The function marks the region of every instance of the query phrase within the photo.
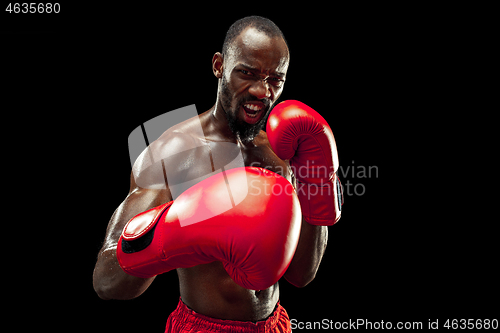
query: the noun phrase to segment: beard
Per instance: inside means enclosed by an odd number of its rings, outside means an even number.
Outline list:
[[[231,95],[232,95],[224,76],[223,77],[221,83],[221,98],[220,96],[221,103],[226,115],[230,129],[243,143],[251,142],[260,132],[264,127],[271,109],[271,101],[267,99],[259,100],[265,104],[264,108],[260,111],[264,113],[263,114],[260,120],[254,124],[247,124],[244,120],[236,118],[241,106],[247,102],[257,100],[253,95],[249,95],[233,102],[233,107],[231,104],[232,100]]]

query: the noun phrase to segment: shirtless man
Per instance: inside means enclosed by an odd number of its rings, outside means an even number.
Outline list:
[[[220,145],[219,155],[224,155],[224,144],[230,143],[239,148],[245,166],[259,166],[278,173],[295,185],[295,179],[288,160],[281,159],[272,149],[264,128],[267,116],[282,93],[290,58],[287,43],[278,27],[269,20],[256,16],[245,18],[234,23],[227,33],[222,52],[214,55],[212,61],[213,74],[218,78],[217,100],[212,108],[196,117],[189,119],[161,137],[164,146],[173,149],[195,136],[189,131],[194,123],[201,124],[205,142],[211,142],[210,149],[192,149],[177,155],[175,162],[169,161],[169,170],[177,170],[183,179],[200,179],[216,169],[219,162],[222,166],[227,161],[216,161],[209,165],[199,162],[203,154],[214,154]],[[244,327],[249,333],[257,328],[257,324],[266,325],[266,331],[273,332],[278,329],[290,331],[289,320],[285,310],[279,305],[279,287],[278,282],[264,290],[252,290],[243,288],[232,280],[219,260],[187,268],[178,268],[181,301],[167,323],[167,331],[182,332],[183,326],[204,331],[211,325],[229,331],[235,327]],[[182,191],[169,188],[149,189],[140,187],[132,173],[129,194],[113,215],[108,226],[103,246],[99,253],[93,276],[95,290],[101,299],[131,299],[139,296],[149,287],[155,277],[141,278],[130,275],[123,271],[117,259],[117,244],[125,226],[130,219],[140,213],[176,199]],[[295,254],[284,276],[289,282],[298,287],[304,287],[314,279],[327,244],[328,234],[327,226],[335,223],[340,216],[340,208],[332,201],[337,216],[329,217],[325,223],[315,223],[302,218],[300,236]],[[338,180],[335,174],[333,184]],[[335,192],[334,200],[340,193]]]

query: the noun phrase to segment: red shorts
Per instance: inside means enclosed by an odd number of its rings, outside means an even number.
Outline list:
[[[187,333],[210,332],[232,332],[236,333],[253,332],[261,332],[284,333],[291,332],[291,324],[287,313],[283,307],[278,302],[275,311],[264,321],[260,321],[256,323],[237,321],[216,319],[197,313],[186,306],[180,298],[177,308],[168,318],[165,332],[172,333]]]

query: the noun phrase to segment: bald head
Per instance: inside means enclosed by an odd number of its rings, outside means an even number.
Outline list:
[[[262,33],[271,38],[280,37],[288,47],[286,40],[282,32],[275,23],[268,19],[263,17],[257,16],[250,16],[241,19],[235,22],[228,30],[226,34],[222,50],[222,54],[226,55],[235,40],[243,31],[249,27],[253,27],[257,31]]]

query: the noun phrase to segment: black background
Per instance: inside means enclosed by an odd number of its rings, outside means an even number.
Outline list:
[[[363,195],[346,195],[341,222],[330,228],[329,244],[315,281],[300,290],[280,280],[280,301],[292,318],[302,321],[365,319],[373,321],[422,321],[426,327],[428,320],[455,318],[493,318],[498,315],[498,250],[488,221],[474,219],[469,180],[460,172],[455,176],[457,161],[445,159],[453,146],[445,133],[437,141],[432,133],[442,126],[439,118],[448,116],[447,102],[460,99],[447,87],[457,74],[452,69],[457,66],[470,23],[450,8],[338,6],[249,4],[242,6],[220,3],[203,6],[153,5],[134,5],[61,4],[61,14],[8,14],[2,10],[3,95],[6,184],[12,207],[19,205],[24,223],[9,223],[9,234],[26,234],[20,254],[12,257],[16,279],[21,309],[52,312],[42,320],[46,328],[72,323],[66,330],[81,329],[162,332],[167,318],[178,302],[178,280],[174,271],[160,276],[142,296],[132,301],[101,301],[92,289],[92,271],[111,215],[127,194],[131,168],[127,140],[130,132],[144,121],[177,108],[195,103],[199,114],[215,104],[217,81],[210,70],[213,53],[220,51],[226,30],[235,20],[248,15],[261,15],[271,19],[281,28],[290,45],[291,62],[281,100],[297,99],[311,106],[327,119],[336,138],[341,168],[375,166],[379,172],[366,179],[348,173],[342,182],[363,185]],[[27,321],[24,326],[41,325]]]

